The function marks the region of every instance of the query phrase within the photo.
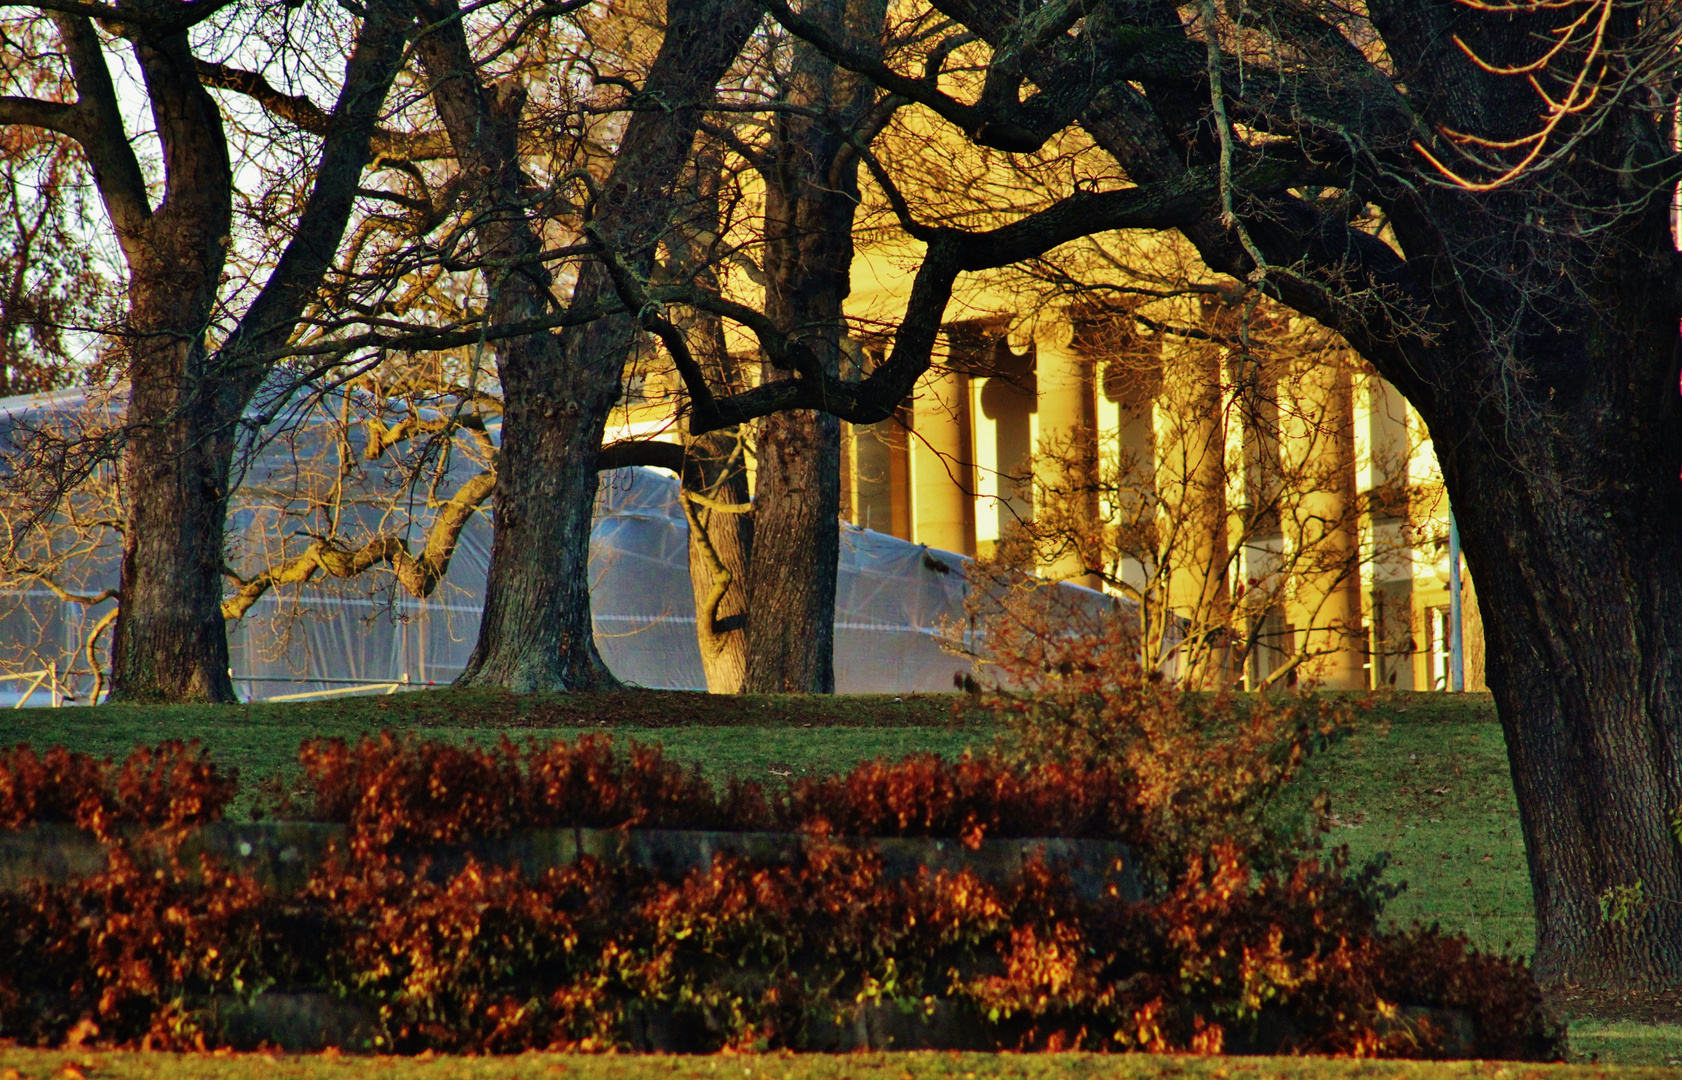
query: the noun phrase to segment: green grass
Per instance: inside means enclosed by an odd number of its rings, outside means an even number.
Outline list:
[[[1364,723],[1353,737],[1310,764],[1299,790],[1327,788],[1337,822],[1327,842],[1347,846],[1357,864],[1386,851],[1392,858],[1387,880],[1407,882],[1409,890],[1392,902],[1387,913],[1392,922],[1438,922],[1447,929],[1465,931],[1480,948],[1527,955],[1534,950],[1534,926],[1528,874],[1501,730],[1496,723],[1422,722]]]
[[[794,726],[847,727],[942,726],[952,721],[954,705],[963,700],[949,694],[865,695],[715,695],[684,691],[640,690],[612,693],[514,695],[499,691],[440,688],[392,694],[356,694],[305,702],[263,702],[236,706],[104,704],[94,707],[14,710],[5,725],[36,725],[51,731],[57,724],[88,725],[117,732],[153,730],[159,724],[182,724],[196,731],[215,732],[237,724],[292,726],[306,730],[341,733],[381,726],[501,728],[572,728],[594,726],[678,727],[693,726]]]
[[[430,1060],[316,1055],[280,1057],[258,1054],[227,1056],[0,1049],[0,1078],[7,1080],[556,1080],[827,1080],[1211,1080],[1562,1080],[1674,1078],[1675,1069],[1576,1065],[1543,1066],[1489,1062],[1371,1062],[1314,1058],[1242,1058],[1067,1054],[1005,1055],[924,1052],[842,1055],[584,1056],[529,1054],[508,1058],[441,1057]]]
[[[719,774],[830,771],[870,757],[928,750],[951,754],[992,739],[991,722],[955,695],[721,696],[675,691],[635,691],[615,694],[523,695],[442,689],[388,695],[348,696],[317,702],[216,706],[102,705],[94,708],[0,710],[0,746],[24,741],[41,748],[56,745],[119,758],[134,746],[169,739],[200,739],[223,764],[240,769],[249,780],[292,766],[299,741],[313,737],[353,737],[389,729],[449,740],[567,736],[591,729],[665,744],[669,751]],[[1363,706],[1363,724],[1454,725],[1494,722],[1488,695],[1403,694]]]
[[[1676,1071],[1676,1066],[1682,1066],[1682,1024],[1643,1024],[1631,1022],[1583,1019],[1572,1022],[1569,1027],[1569,1041],[1573,1060],[1623,1064],[1671,1066],[1673,1076],[1682,1074]]]

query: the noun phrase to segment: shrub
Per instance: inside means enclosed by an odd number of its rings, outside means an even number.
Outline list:
[[[112,852],[108,871],[87,879],[0,895],[0,1037],[55,1044],[75,1030],[111,1044],[185,1047],[219,1038],[205,1010],[214,999],[272,988],[320,990],[373,1005],[380,1048],[401,1052],[629,1048],[636,1025],[658,1021],[689,1050],[822,1047],[861,1005],[966,1008],[1004,1048],[1215,1052],[1241,1050],[1432,1058],[1451,1050],[1456,1015],[1473,1023],[1473,1056],[1558,1060],[1563,1044],[1523,963],[1476,953],[1464,939],[1430,930],[1383,931],[1378,866],[1351,875],[1343,859],[1298,858],[1268,834],[1258,810],[1332,724],[1259,710],[1239,716],[1219,697],[1190,714],[1141,674],[1102,683],[1075,662],[1120,664],[1115,637],[1073,654],[1036,645],[1047,688],[1039,704],[1024,703],[1010,753],[948,762],[922,755],[768,793],[750,784],[719,790],[653,749],[603,739],[475,749],[391,738],[305,744],[311,814],[349,823],[352,839],[295,896],[270,895],[207,860],[188,871],[172,854],[185,826],[217,817],[234,790],[193,745],[135,752],[120,768],[78,755],[17,749],[0,758],[0,821],[69,820],[100,833]],[[523,826],[790,828],[806,833],[803,858],[784,866],[725,857],[674,880],[587,859],[533,878],[473,861],[452,875],[436,874],[424,850]],[[874,853],[826,840],[833,835],[952,835],[968,840],[1010,834],[1124,836],[1159,867],[1158,887],[1145,903],[1079,902],[1065,879],[1036,862],[1002,887],[957,872],[888,880]],[[112,824],[169,825],[163,866],[140,869]]]
[[[758,785],[731,781],[721,793],[696,770],[665,760],[658,747],[616,744],[609,736],[587,735],[575,742],[513,744],[505,740],[489,750],[384,736],[350,745],[338,740],[306,742],[300,753],[307,777],[307,805],[282,805],[277,812],[347,823],[362,843],[378,848],[414,848],[504,835],[513,828],[562,826],[791,831],[851,836],[941,836],[977,842],[986,836],[1132,837],[1137,831],[1137,793],[1111,769],[1090,770],[1053,763],[1032,766],[987,755],[950,762],[935,755],[914,755],[897,762],[869,761],[838,777],[803,778],[784,790],[769,793]]]
[[[586,735],[574,742],[514,744],[505,738],[489,749],[404,739],[385,733],[350,744],[338,739],[305,742],[299,752],[307,777],[306,804],[281,804],[275,812],[349,824],[364,842],[380,847],[407,847],[459,843],[475,837],[496,837],[520,827],[581,826],[585,827],[764,828],[769,820],[763,793],[755,785],[732,784],[722,798],[697,770],[665,759],[659,747],[631,743],[623,753],[610,736]]]
[[[0,1036],[43,1045],[59,1044],[77,1026],[108,1044],[180,1049],[204,1044],[205,1033],[197,1013],[215,993],[243,993],[258,988],[250,981],[264,930],[259,917],[267,902],[253,882],[204,864],[193,874],[174,861],[161,868],[142,868],[121,846],[111,845],[108,870],[71,884],[39,884],[22,893],[0,892]]]
[[[57,747],[40,756],[27,743],[0,751],[0,826],[14,830],[38,822],[76,823],[87,827],[108,817],[112,800],[109,779],[112,763]]]
[[[471,864],[443,882],[380,853],[323,871],[308,890],[325,986],[377,1005],[383,1048],[396,1051],[513,1052],[528,1048],[625,1049],[630,1019],[655,1013],[694,1050],[818,1047],[861,1003],[882,1002],[923,1011],[942,998],[969,1007],[1003,1048],[1181,1051],[1253,1050],[1380,1057],[1442,1057],[1452,1011],[1473,1021],[1476,1056],[1554,1061],[1563,1044],[1523,963],[1484,955],[1435,930],[1381,931],[1375,917],[1383,896],[1371,874],[1348,876],[1340,862],[1302,861],[1287,874],[1256,874],[1230,846],[1188,865],[1171,890],[1144,904],[1074,902],[1064,878],[1036,863],[1006,886],[991,886],[964,872],[890,881],[871,853],[814,840],[799,864],[767,866],[725,856],[673,883],[587,859],[527,882],[515,872]]]
[[[1053,590],[1021,586],[994,597],[986,619],[989,661],[995,674],[986,690],[972,682],[971,688],[1006,724],[999,751],[1006,760],[1034,768],[1060,767],[1115,774],[1135,796],[1131,838],[1144,866],[1162,883],[1190,858],[1223,843],[1235,846],[1263,865],[1287,864],[1302,842],[1323,833],[1327,806],[1321,801],[1306,828],[1283,832],[1271,811],[1274,797],[1297,777],[1306,758],[1352,731],[1352,709],[1307,695],[1259,695],[1243,703],[1226,689],[1200,694],[1183,693],[1142,667],[1137,633],[1125,611],[1082,612],[1059,602]]]
[[[1555,1061],[1563,1049],[1563,1033],[1542,1013],[1540,993],[1523,962],[1476,953],[1462,936],[1444,936],[1434,929],[1381,930],[1377,920],[1387,894],[1374,867],[1350,876],[1341,852],[1331,860],[1303,859],[1286,872],[1256,874],[1236,848],[1220,844],[1204,857],[1191,859],[1173,889],[1148,905],[1109,907],[1092,930],[1094,939],[1148,942],[1134,953],[1158,958],[1111,983],[1124,991],[1122,1007],[1140,1021],[1135,1033],[1141,1048],[1229,1050],[1395,1057],[1442,1057],[1449,1013],[1466,1014],[1477,1035],[1470,1056]],[[1437,1011],[1421,1017],[1420,1007]]]
[[[1378,929],[1373,880],[1334,863],[1303,861],[1288,874],[1256,874],[1230,846],[1189,863],[1170,890],[1143,905],[1077,903],[1060,876],[1035,863],[1009,885],[992,887],[963,872],[889,881],[872,854],[814,839],[800,864],[767,866],[725,856],[673,882],[587,860],[533,879],[471,863],[442,881],[386,853],[368,852],[325,866],[299,896],[263,898],[238,878],[208,873],[202,887],[187,889],[180,873],[154,879],[120,860],[102,877],[0,899],[0,1037],[55,1042],[83,1019],[97,1023],[101,1042],[182,1046],[217,1037],[198,1012],[210,997],[270,985],[324,990],[374,1005],[381,1050],[509,1053],[529,1048],[625,1049],[636,1017],[658,1016],[667,1029],[689,1033],[681,1049],[817,1047],[863,1002],[926,1010],[942,998],[971,1010],[1004,1048],[1180,1051],[1269,1050],[1395,1057],[1442,1057],[1449,1016],[1420,1009],[1459,1010],[1475,1023],[1474,1056],[1557,1060],[1563,1046],[1522,963],[1475,954],[1462,940],[1419,929],[1398,933]]]
[[[222,774],[197,742],[166,741],[155,748],[137,747],[120,766],[57,747],[39,756],[26,744],[0,750],[0,827],[15,829],[38,822],[72,823],[104,837],[113,827],[130,824],[172,831],[218,820],[237,791],[237,774]]]
[[[785,828],[852,836],[918,836],[962,838],[973,846],[985,837],[1077,837],[1137,839],[1139,819],[1138,792],[1109,768],[1089,769],[1053,761],[1028,767],[989,754],[949,763],[935,755],[914,755],[897,762],[869,761],[838,777],[802,778],[773,803],[773,817]]]

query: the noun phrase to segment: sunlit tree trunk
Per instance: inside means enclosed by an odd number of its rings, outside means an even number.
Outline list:
[[[863,123],[877,93],[867,79],[841,70],[805,43],[795,43],[785,98],[792,105],[825,111],[822,120],[779,111],[774,142],[760,171],[765,175],[765,314],[787,333],[808,343],[829,375],[839,374],[846,325],[842,306],[849,292],[853,221],[859,202],[856,151],[844,137]],[[749,576],[748,655],[745,689],[756,692],[833,692],[835,595],[839,550],[840,472],[840,423],[832,414],[793,409],[761,420],[756,441],[754,556]],[[880,40],[886,7],[875,0],[847,5],[835,0],[813,14],[866,43]],[[763,381],[793,377],[766,362]]]
[[[689,564],[697,611],[697,634],[709,692],[738,693],[743,689],[747,666],[747,588],[753,555],[754,519],[752,512],[733,512],[722,508],[728,506],[749,507],[749,483],[741,434],[735,428],[691,438],[685,448],[689,465],[685,481],[708,500],[691,502],[691,522],[705,535],[690,537]]]
[[[505,412],[493,510],[496,525],[478,641],[458,684],[526,691],[599,689],[619,686],[596,650],[589,600],[589,539],[597,482],[597,458],[609,413],[618,399],[625,361],[640,332],[635,317],[616,314],[563,332],[512,339],[496,350]],[[668,5],[666,36],[643,85],[643,95],[664,105],[632,114],[593,212],[594,235],[634,272],[646,275],[676,196],[676,182],[689,159],[703,110],[758,19],[758,11],[743,0],[692,0]],[[523,200],[517,135],[521,95],[493,93],[475,68],[454,3],[432,9],[435,30],[422,37],[419,52],[435,83],[434,95],[462,167],[483,178],[476,195],[485,209],[474,222],[482,256],[524,266],[492,283],[493,319],[506,322],[547,312],[552,276],[535,256],[545,246]],[[600,262],[584,266],[570,302],[574,311],[598,308],[614,298],[609,276]]]

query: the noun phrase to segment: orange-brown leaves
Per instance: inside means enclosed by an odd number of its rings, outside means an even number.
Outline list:
[[[1138,830],[1139,790],[1160,790],[1085,763],[1008,764],[992,758],[871,763],[842,778],[808,781],[774,797],[745,786],[720,796],[696,774],[639,747],[624,753],[605,739],[482,750],[384,740],[307,746],[317,812],[350,822],[353,839],[295,895],[271,895],[207,862],[189,869],[167,855],[139,862],[109,829],[110,869],[85,880],[0,895],[0,1037],[58,1044],[72,1033],[115,1044],[187,1047],[219,1039],[209,1006],[264,987],[321,992],[363,1003],[382,1051],[508,1052],[548,1047],[594,1050],[645,1045],[657,1031],[665,1049],[816,1047],[855,1027],[860,1007],[968,1014],[1000,1047],[1432,1057],[1448,1051],[1549,1060],[1561,1046],[1523,964],[1472,952],[1463,938],[1380,928],[1377,874],[1311,859],[1259,871],[1244,846],[1228,838],[1184,856],[1144,903],[1078,901],[1064,876],[1036,861],[1002,885],[961,872],[889,878],[872,850],[834,841],[836,834],[958,835]],[[4,819],[185,825],[219,813],[231,789],[190,746],[135,754],[121,770],[69,754],[14,751],[0,759]],[[527,825],[772,825],[800,833],[799,849],[770,864],[724,856],[693,872],[663,876],[585,859],[535,877],[469,859],[447,874],[438,847]]]
[[[1112,783],[1129,791],[1132,801],[1129,836],[1147,866],[1161,876],[1170,875],[1185,858],[1226,840],[1251,853],[1272,845],[1264,818],[1270,800],[1297,775],[1309,754],[1350,731],[1350,711],[1303,695],[1277,699],[1262,694],[1244,702],[1229,693],[1186,694],[1140,666],[1138,638],[1124,611],[1093,614],[1067,610],[1048,589],[1007,592],[988,621],[990,658],[1001,672],[1001,687],[985,697],[1010,727],[1005,750],[1013,759],[1040,767],[1066,767],[1113,775]]]
[[[223,775],[195,742],[166,741],[155,748],[137,747],[120,766],[57,747],[39,756],[26,744],[0,750],[0,827],[14,829],[38,822],[72,823],[103,836],[114,826],[129,824],[174,830],[218,820],[237,790],[237,775]]]
[[[474,837],[500,836],[518,827],[580,826],[607,828],[645,826],[684,828],[741,827],[756,824],[757,788],[735,788],[722,800],[698,771],[665,759],[659,748],[631,743],[623,753],[608,736],[587,735],[575,742],[517,745],[505,739],[492,749],[405,740],[385,734],[350,745],[336,739],[306,741],[299,751],[314,801],[305,812],[318,819],[345,822],[375,846],[459,843]]]
[[[1029,769],[989,755],[948,762],[934,755],[913,755],[897,762],[870,761],[839,777],[801,778],[785,791],[768,793],[756,784],[731,783],[721,794],[698,771],[665,759],[657,747],[618,744],[606,736],[588,735],[575,742],[513,744],[507,741],[489,750],[381,736],[350,745],[338,740],[306,742],[300,753],[314,796],[310,816],[350,824],[363,842],[377,847],[460,843],[473,837],[502,836],[512,828],[561,826],[793,831],[818,835],[955,837],[975,846],[986,836],[1130,838],[1134,833],[1136,793],[1114,770],[1086,769],[1053,763]]]
[[[215,992],[232,993],[246,988],[262,934],[260,914],[266,900],[251,880],[227,873],[206,862],[191,873],[175,863],[162,868],[143,868],[121,847],[111,847],[108,870],[73,884],[36,887],[23,894],[0,894],[0,997],[0,1035],[41,1043],[56,1043],[78,1028],[104,1042],[181,1049],[203,1045],[202,1016],[192,1014],[190,1004],[202,1005]]]

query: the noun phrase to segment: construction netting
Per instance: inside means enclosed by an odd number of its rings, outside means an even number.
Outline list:
[[[408,593],[387,568],[377,567],[349,580],[324,577],[272,587],[228,625],[232,673],[241,696],[257,699],[446,684],[463,670],[475,643],[490,554],[492,525],[488,499],[460,530],[446,577],[424,600]],[[418,541],[427,534],[439,498],[487,467],[483,456],[457,447],[425,467],[400,460],[380,470],[366,465],[369,429],[339,404],[327,423],[292,421],[284,434],[258,437],[242,456],[228,524],[229,593],[267,567],[280,567],[330,530],[348,544],[383,534]],[[629,684],[655,688],[705,689],[687,552],[688,530],[675,477],[654,470],[626,469],[602,474],[591,548],[591,597],[598,647],[614,674]],[[121,487],[113,465],[96,468],[19,560],[40,574],[12,574],[0,596],[0,702],[30,693],[32,704],[88,699],[108,635],[88,654],[87,641],[115,602],[98,596],[116,585],[122,546],[110,523],[120,520]],[[837,593],[835,668],[839,692],[950,691],[956,674],[972,667],[958,647],[973,637],[966,620],[964,558],[840,523],[842,536]],[[78,392],[0,400],[0,422],[14,463],[43,432],[96,427],[108,413]]]

